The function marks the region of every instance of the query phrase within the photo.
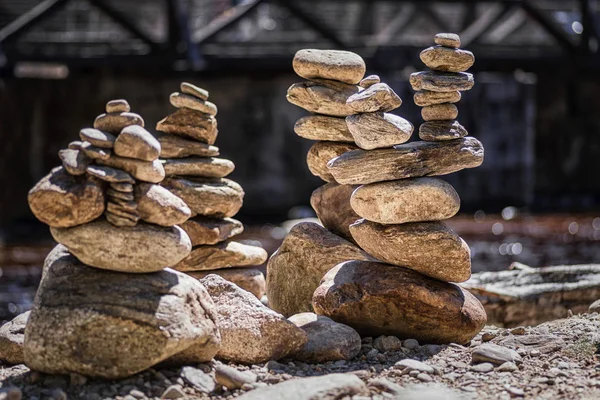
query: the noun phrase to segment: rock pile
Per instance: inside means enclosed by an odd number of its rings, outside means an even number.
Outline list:
[[[265,277],[259,269],[249,267],[263,264],[268,256],[264,249],[232,240],[234,236],[239,235],[244,230],[242,222],[232,218],[242,207],[244,192],[241,186],[232,180],[226,178],[235,168],[233,161],[218,157],[219,149],[214,145],[217,135],[217,106],[208,100],[209,94],[206,90],[185,82],[180,85],[181,92],[171,93],[170,102],[178,110],[157,123],[156,129],[161,148],[160,156],[165,169],[166,179],[161,183],[165,188],[185,201],[191,211],[192,217],[180,225],[190,238],[193,247],[190,254],[173,267],[178,270],[186,272],[199,279],[209,274],[216,274],[249,291],[260,299],[265,293]]]

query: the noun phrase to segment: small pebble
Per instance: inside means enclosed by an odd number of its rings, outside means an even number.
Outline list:
[[[417,379],[423,382],[430,382],[433,380],[428,374],[424,373],[420,373],[417,375]]]
[[[505,362],[498,367],[498,371],[501,372],[513,372],[518,370],[518,368],[516,364],[512,362]]]
[[[402,344],[403,347],[410,350],[414,350],[419,348],[420,347],[419,342],[415,339],[406,339]]]

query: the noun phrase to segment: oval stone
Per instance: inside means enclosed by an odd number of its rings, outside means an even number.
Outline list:
[[[385,83],[376,83],[348,98],[347,103],[348,106],[357,113],[365,113],[381,111],[385,112],[393,110],[401,106],[402,101],[390,86]]]
[[[452,48],[457,48],[461,46],[461,41],[459,35],[452,33],[437,33],[434,38],[434,42],[439,45]]]
[[[313,146],[308,151],[306,160],[309,169],[312,174],[319,177],[327,182],[335,182],[333,176],[329,171],[327,165],[328,162],[333,159],[348,151],[359,149],[356,145],[348,143],[334,142],[321,141],[313,144]]]
[[[449,103],[456,103],[461,100],[462,95],[460,91],[442,92],[435,92],[427,90],[418,90],[414,95],[414,101],[417,106],[423,107],[432,105],[436,104]]]
[[[453,120],[456,119],[458,115],[458,111],[457,107],[453,104],[447,103],[442,104],[437,104],[429,106],[423,107],[421,111],[422,118],[426,121]]]
[[[316,78],[334,80],[344,82],[350,84],[358,84],[364,76],[366,69],[365,61],[357,54],[347,51],[334,50],[302,49],[297,52],[293,59],[293,70],[300,76],[306,79],[312,79]]]
[[[299,136],[310,140],[325,141],[348,142],[352,143],[354,140],[347,126],[345,119],[320,115],[311,115],[302,118],[297,121],[294,126],[294,132]]]
[[[413,90],[425,90],[437,92],[443,92],[466,91],[471,89],[474,85],[473,75],[465,72],[455,73],[428,71],[423,71],[411,74],[409,80]]]
[[[311,81],[293,84],[287,91],[287,100],[291,103],[308,111],[313,113],[331,116],[344,117],[356,113],[346,102],[348,98],[359,91],[359,87],[338,82],[336,81],[321,81],[315,82]]]
[[[423,63],[429,68],[433,70],[449,72],[463,72],[469,69],[474,64],[475,58],[472,52],[464,50],[455,49],[439,46],[434,46],[424,50],[420,53],[420,57]]]
[[[352,242],[355,242],[350,233],[349,226],[361,217],[354,212],[350,204],[350,198],[356,186],[346,185],[342,185],[332,182],[315,189],[312,194],[310,199],[310,203],[320,221],[326,229]]]
[[[229,268],[216,270],[200,271],[190,271],[185,273],[197,279],[201,279],[208,275],[213,274],[217,275],[230,282],[251,293],[259,299],[261,299],[266,293],[266,282],[264,274],[258,268],[243,267],[239,268]]]
[[[359,147],[366,150],[389,147],[399,144],[405,143],[411,136],[414,128],[410,122],[399,116],[393,114],[378,112],[373,113],[362,113],[346,117],[346,122],[354,140]]]

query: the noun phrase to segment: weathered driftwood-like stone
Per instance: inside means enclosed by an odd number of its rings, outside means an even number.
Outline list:
[[[384,112],[391,111],[399,107],[403,103],[399,96],[395,93],[391,87],[385,83],[377,83],[370,86],[366,89],[354,94],[347,99],[347,104],[357,113],[364,113],[381,111]]]
[[[451,120],[455,120],[458,116],[458,109],[454,104],[448,103],[442,104],[437,104],[429,106],[423,107],[421,111],[422,118],[426,121]]]
[[[362,219],[350,226],[350,231],[357,244],[370,255],[384,262],[412,269],[424,275],[446,282],[465,282],[471,275],[470,249],[463,239],[442,222],[420,222],[392,225],[383,225]]]
[[[358,149],[356,145],[350,143],[332,142],[321,141],[314,143],[312,147],[308,151],[306,160],[309,169],[312,174],[319,177],[327,182],[334,182],[335,180],[329,171],[327,166],[328,162],[346,152]]]
[[[319,219],[325,228],[349,241],[355,242],[350,233],[349,226],[360,218],[350,205],[350,197],[356,186],[346,185],[341,185],[332,182],[317,188],[312,194],[310,201],[312,207],[315,211]]]
[[[461,42],[459,35],[452,33],[437,33],[434,38],[434,42],[439,45],[451,48],[460,48]]]
[[[222,178],[230,174],[236,168],[232,161],[226,159],[214,157],[190,157],[182,159],[168,159],[163,162],[166,176],[180,175],[183,176],[196,176],[208,178]]]
[[[293,70],[300,76],[306,79],[325,79],[339,81],[350,84],[357,84],[363,77],[366,70],[366,66],[364,60],[357,54],[347,51],[333,50],[303,49],[297,52],[293,59]]]
[[[112,154],[109,158],[104,160],[100,159],[96,160],[100,164],[123,170],[135,178],[141,181],[153,183],[161,182],[165,177],[165,172],[161,162],[157,159],[153,161],[145,161],[122,157]]]
[[[262,247],[253,246],[233,241],[230,241],[210,246],[207,245],[194,248],[189,255],[172,268],[181,271],[197,271],[246,266],[254,266],[262,264],[267,260],[268,254]]]
[[[327,316],[338,322],[351,326],[363,336],[393,335],[402,338],[413,338],[422,343],[467,343],[485,326],[486,318],[484,308],[474,296],[456,285],[429,278],[409,269],[375,262],[357,261],[349,261],[338,265],[327,273],[313,295],[313,305],[317,314]]]
[[[119,134],[121,130],[127,126],[134,125],[139,125],[144,127],[144,121],[142,117],[136,113],[126,112],[119,113],[109,113],[100,115],[94,120],[93,128],[115,135]]]
[[[457,121],[430,121],[422,124],[419,128],[419,137],[425,141],[440,141],[458,139],[467,136],[468,134],[467,130]]]
[[[179,136],[157,132],[156,136],[161,146],[161,158],[165,159],[172,158],[182,158],[190,156],[196,156],[211,157],[219,155],[219,148],[215,146],[200,142],[196,140],[190,140]]]
[[[405,143],[410,137],[414,128],[410,122],[399,116],[393,114],[378,112],[373,113],[365,113],[357,114],[346,117],[346,122],[349,130],[357,145],[361,148],[367,150],[390,147],[394,145]]]
[[[181,108],[157,123],[156,130],[166,133],[170,133],[181,136],[190,138],[212,145],[215,141],[218,133],[217,126],[217,121],[215,117],[198,111],[187,108]]]
[[[287,98],[289,102],[298,106],[310,112],[332,116],[343,117],[356,113],[346,102],[351,95],[358,93],[359,87],[338,82],[332,81],[320,80],[293,84],[287,91]]]
[[[463,72],[469,69],[474,64],[475,58],[472,52],[466,50],[454,49],[441,46],[434,46],[423,50],[420,54],[420,58],[427,67],[433,70],[449,72]]]
[[[347,126],[345,119],[320,115],[311,115],[302,118],[297,121],[294,126],[294,130],[297,135],[306,139],[322,141],[347,142],[355,142]]]
[[[395,146],[391,149],[381,149],[369,151],[361,150],[349,151],[332,160],[328,164],[328,169],[338,183],[355,185],[372,183],[382,181],[404,179],[413,177],[443,175],[464,169],[477,167],[483,162],[484,150],[481,142],[471,136],[460,139],[441,142],[432,142],[418,141]]]
[[[192,246],[217,244],[243,232],[244,228],[240,221],[230,218],[213,218],[201,216],[197,216],[179,225],[187,233],[191,240]]]
[[[449,73],[430,71],[412,73],[409,80],[413,90],[427,90],[437,92],[445,92],[464,91],[469,90],[473,87],[474,83],[473,75],[469,73]]]
[[[456,103],[460,101],[462,96],[460,91],[440,92],[435,92],[427,90],[419,90],[414,95],[414,101],[417,106],[424,107],[436,104],[449,103]]]

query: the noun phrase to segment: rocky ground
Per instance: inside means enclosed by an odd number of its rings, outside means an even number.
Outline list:
[[[4,393],[0,394],[0,399],[124,399],[128,400],[152,398],[227,399],[244,395],[254,398],[282,398],[278,391],[296,394],[288,399],[308,399],[317,394],[317,398],[376,399],[394,398],[411,399],[499,399],[521,398],[544,399],[600,399],[600,363],[596,355],[600,341],[600,315],[594,313],[576,316],[543,324],[535,327],[504,329],[488,326],[467,346],[451,345],[420,345],[414,340],[400,341],[393,337],[379,338],[364,338],[361,353],[354,360],[312,365],[290,360],[271,361],[262,365],[247,366],[222,364],[218,362],[181,368],[155,368],[126,379],[115,381],[88,379],[79,375],[63,376],[51,376],[29,371],[24,365],[3,366],[0,372],[0,380]],[[335,373],[324,381],[302,381],[307,377],[321,376]],[[327,387],[321,392],[317,392],[323,385]],[[334,393],[328,398],[325,393]]]

